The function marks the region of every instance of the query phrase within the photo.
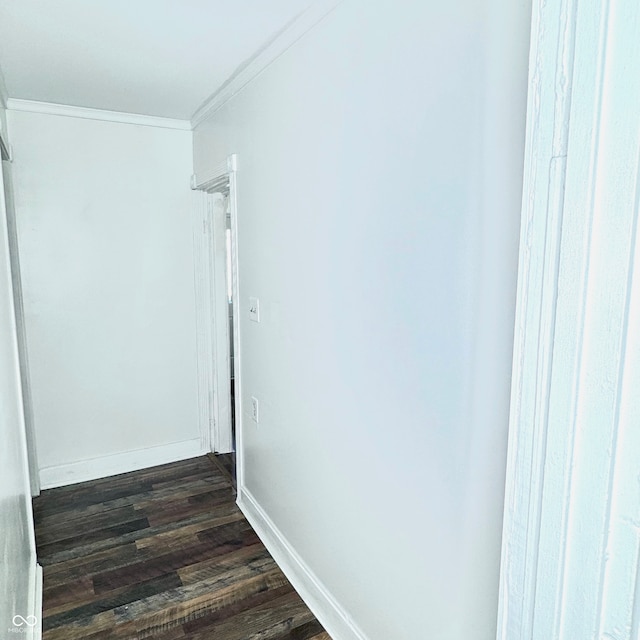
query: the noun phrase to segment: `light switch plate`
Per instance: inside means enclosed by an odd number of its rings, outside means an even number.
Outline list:
[[[260,322],[259,301],[258,297],[249,297],[249,319],[255,322]]]

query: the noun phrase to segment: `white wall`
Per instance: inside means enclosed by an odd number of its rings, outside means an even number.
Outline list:
[[[117,466],[136,464],[133,460],[116,456],[137,450],[186,442],[199,446],[197,416],[192,238],[190,215],[191,132],[187,131],[11,110],[8,114],[14,149],[14,178],[27,333],[29,343],[34,416],[43,485],[81,479],[78,474],[100,467],[98,474],[118,471],[111,463],[72,466],[83,461],[110,456]]]
[[[490,640],[495,636],[522,174],[530,6],[527,1],[469,0],[442,2],[348,0],[194,132],[195,171],[204,174],[231,153],[238,153],[239,274],[244,434],[245,492],[271,520],[280,533],[369,640],[461,639]],[[248,321],[248,296],[260,297],[261,324]],[[250,420],[250,396],[260,400],[260,427]]]
[[[30,488],[28,476],[26,444],[13,296],[2,174],[0,172],[0,443],[0,562],[0,628],[4,632],[14,629],[13,618],[15,614],[27,617],[35,614],[36,563]]]

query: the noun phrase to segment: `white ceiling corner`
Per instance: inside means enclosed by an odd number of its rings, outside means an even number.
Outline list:
[[[211,102],[209,96],[218,94],[237,70],[250,67],[257,51],[273,50],[274,35],[291,32],[291,26],[300,15],[302,26],[315,15],[317,22],[338,0],[271,0],[267,3],[254,0],[135,0],[57,0],[51,3],[40,0],[0,0],[0,66],[3,70],[8,94],[12,99],[49,103],[188,121],[195,112]],[[306,11],[313,5],[320,9]]]
[[[251,57],[243,62],[226,81],[221,84],[198,108],[192,115],[191,123],[194,128],[219,108],[308,31],[344,0],[317,0],[288,23],[267,42]]]

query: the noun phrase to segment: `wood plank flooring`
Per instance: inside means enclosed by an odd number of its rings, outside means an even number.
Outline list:
[[[34,501],[38,557],[44,571],[43,640],[116,640],[150,638],[166,640],[331,640],[279,569],[235,504],[235,491],[223,466],[205,456],[198,458],[95,481],[43,491]]]
[[[233,487],[236,488],[236,454],[235,453],[217,454],[211,453],[207,455],[220,469],[229,479]]]

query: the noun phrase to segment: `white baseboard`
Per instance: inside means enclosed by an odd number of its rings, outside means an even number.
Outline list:
[[[9,633],[7,637],[12,636],[22,638],[26,640],[41,640],[42,636],[43,598],[43,572],[34,555],[28,571],[28,591],[25,605],[25,609],[14,611],[11,625],[8,629]]]
[[[281,569],[301,597],[323,626],[333,640],[368,640],[366,636],[339,604],[324,585],[303,560],[246,488],[241,486],[238,491],[237,504]]]
[[[43,610],[43,570],[41,566],[36,563],[33,589],[31,591],[33,595],[33,601],[30,610],[33,616],[37,619],[37,623],[32,629],[31,636],[31,640],[41,640],[43,632],[42,626]]]
[[[41,489],[45,489],[63,486],[129,472],[199,456],[208,453],[202,447],[201,438],[136,450],[85,460],[40,469],[40,481]]]
[[[42,604],[43,588],[43,573],[42,568],[37,562],[35,555],[33,555],[28,565],[28,580],[26,586],[26,593],[21,593],[14,603],[15,608],[8,610],[7,635],[2,634],[2,638],[21,638],[25,640],[42,640],[42,618],[43,608]]]

